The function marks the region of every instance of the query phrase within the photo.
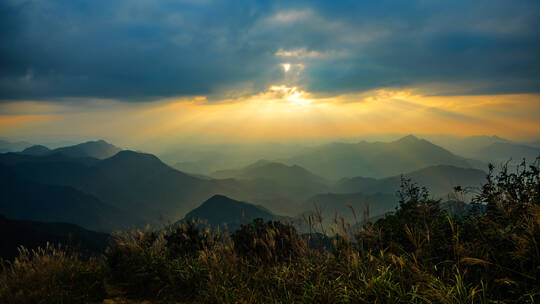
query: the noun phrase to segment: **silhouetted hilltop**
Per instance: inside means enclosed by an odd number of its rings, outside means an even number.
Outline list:
[[[194,219],[206,221],[214,227],[220,226],[222,228],[226,226],[230,229],[235,229],[243,223],[248,223],[257,218],[261,218],[267,220],[278,219],[279,217],[274,215],[268,210],[262,207],[248,203],[235,200],[222,195],[215,195],[187,214],[183,220],[189,220]]]
[[[35,155],[35,156],[40,155],[44,155],[52,152],[51,151],[51,150],[45,146],[41,145],[34,145],[25,149],[21,152],[22,154]]]
[[[59,244],[76,248],[83,254],[95,254],[104,252],[108,244],[109,234],[87,230],[77,225],[66,223],[47,223],[35,221],[19,220],[13,220],[0,215],[0,257],[6,259],[12,259],[17,255],[19,246],[23,246],[28,249],[34,249],[38,247],[45,247],[48,242],[52,244]]]

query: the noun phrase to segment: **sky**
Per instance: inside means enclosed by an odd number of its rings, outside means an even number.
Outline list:
[[[0,136],[24,140],[102,138],[133,143],[157,139],[174,141],[189,138],[207,138],[251,140],[270,140],[325,137],[350,137],[368,134],[398,133],[471,135],[494,134],[511,138],[532,138],[540,134],[540,4],[537,0],[445,1],[441,0],[315,1],[137,0],[100,1],[72,0],[0,0]]]

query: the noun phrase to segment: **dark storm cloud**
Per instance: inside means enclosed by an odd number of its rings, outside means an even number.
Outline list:
[[[50,99],[68,97],[114,98],[124,100],[144,100],[167,96],[233,94],[235,90],[244,93],[257,92],[284,80],[279,64],[283,62],[301,63],[304,67],[297,82],[310,91],[330,94],[366,90],[388,86],[419,87],[431,84],[442,84],[438,94],[454,94],[539,92],[540,88],[540,33],[540,3],[536,1],[325,1],[173,1],[133,0],[117,1],[3,0],[0,5],[0,99]],[[276,57],[277,50],[289,51],[302,50],[309,56]],[[452,87],[452,91],[445,91],[444,86]]]

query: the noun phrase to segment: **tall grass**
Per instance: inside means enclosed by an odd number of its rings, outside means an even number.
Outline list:
[[[3,261],[1,265],[2,269],[0,273],[0,303],[100,303],[105,297],[104,280],[106,275],[102,263],[95,259],[81,260],[77,254],[71,253],[64,248],[47,244],[45,248],[30,251],[24,248],[20,248],[18,257],[12,262]]]

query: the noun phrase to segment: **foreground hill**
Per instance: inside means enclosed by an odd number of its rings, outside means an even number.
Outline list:
[[[71,157],[90,157],[98,159],[104,159],[112,156],[121,151],[121,149],[103,140],[99,140],[97,141],[91,141],[71,146],[63,147],[51,150],[44,146],[40,145],[35,145],[25,149],[20,153],[24,154],[38,156],[38,155],[57,154],[62,154]]]
[[[450,152],[425,140],[410,135],[389,143],[378,142],[370,143],[364,141],[356,144],[336,143],[314,148],[310,151],[287,160],[286,163],[295,163],[319,175],[337,179],[349,176],[361,176],[378,178],[395,175],[434,165],[451,165],[461,167],[478,167],[483,165],[477,162],[465,159]]]
[[[215,227],[226,227],[231,230],[238,228],[241,224],[250,222],[257,218],[261,218],[265,220],[276,220],[280,218],[263,207],[248,203],[235,200],[222,195],[215,195],[204,202],[198,207],[186,214],[183,220],[199,220],[206,221],[211,225]]]
[[[486,173],[482,170],[444,165],[438,165],[425,168],[404,174],[404,177],[410,178],[412,181],[429,188],[432,195],[439,196],[444,196],[452,192],[455,186],[470,187],[478,187],[485,181]],[[387,178],[379,179],[361,177],[345,178],[341,180],[335,185],[334,190],[341,193],[360,192],[369,194],[378,193],[395,193],[399,188],[401,181],[401,174]]]
[[[60,244],[74,248],[78,248],[82,254],[91,254],[102,253],[108,245],[109,234],[87,230],[77,225],[65,223],[47,223],[35,221],[19,220],[13,220],[0,215],[0,252],[0,258],[11,259],[18,255],[18,247],[23,246],[28,249],[34,249],[38,247],[45,247],[47,243],[56,244]]]
[[[0,190],[1,194],[0,207],[0,213],[11,218],[51,222],[63,222],[76,223],[86,228],[101,231],[109,231],[126,228],[137,223],[137,218],[129,214],[101,201],[94,196],[68,186],[41,184],[33,181],[29,181],[19,177],[9,168],[0,165]]]

